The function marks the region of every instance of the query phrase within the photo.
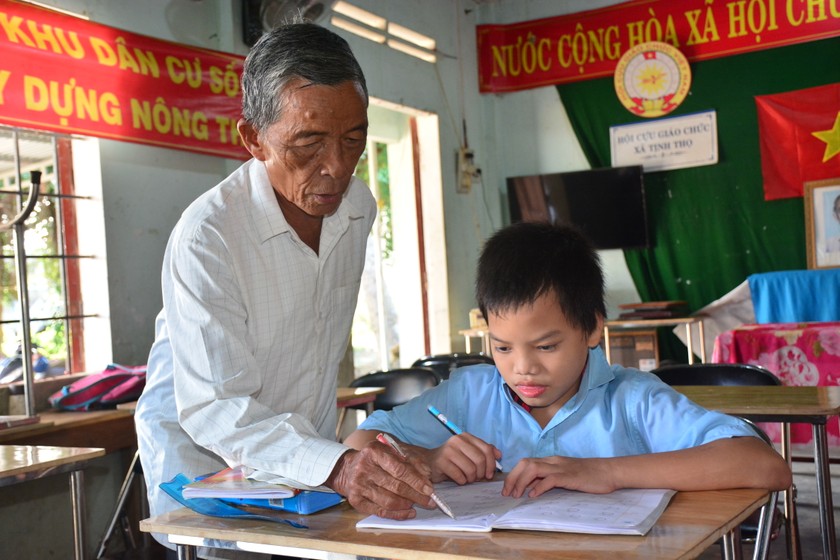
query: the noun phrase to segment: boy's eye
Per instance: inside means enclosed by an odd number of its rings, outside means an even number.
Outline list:
[[[536,348],[541,351],[552,351],[557,348],[557,344],[551,344],[549,345],[541,345]]]
[[[510,351],[510,347],[506,346],[494,346],[493,349],[494,351],[502,353],[506,353]]]

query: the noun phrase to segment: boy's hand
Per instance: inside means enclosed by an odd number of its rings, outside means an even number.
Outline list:
[[[417,504],[427,508],[436,507],[431,499],[433,488],[428,479],[428,473],[420,472],[414,464],[401,458],[377,442],[372,442],[359,451],[351,450],[340,457],[325,485],[345,497],[353,508],[363,513],[374,514],[382,517],[401,520],[415,517],[416,513],[412,506]]]
[[[520,497],[528,490],[528,497],[536,497],[553,488],[562,488],[596,494],[612,492],[617,489],[614,483],[609,461],[597,458],[588,458],[584,459],[555,456],[541,458],[523,458],[506,477],[502,491],[504,496]]]
[[[427,463],[431,468],[431,480],[436,483],[445,480],[451,480],[461,485],[485,479],[490,479],[494,478],[496,460],[501,458],[501,452],[492,445],[468,433],[464,433],[450,437],[444,444],[437,448],[431,449],[412,447],[413,452],[425,457]]]

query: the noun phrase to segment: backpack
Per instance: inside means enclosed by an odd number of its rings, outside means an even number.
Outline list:
[[[136,366],[124,366],[117,364],[109,364],[102,372],[90,374],[64,387],[50,396],[48,400],[53,407],[62,410],[79,411],[115,408],[117,404],[137,400],[144,389],[146,378],[146,365]]]

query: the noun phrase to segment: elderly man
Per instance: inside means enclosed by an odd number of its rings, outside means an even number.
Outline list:
[[[377,208],[368,187],[351,175],[366,145],[368,97],[364,75],[347,43],[337,35],[312,23],[293,23],[269,32],[256,44],[246,60],[242,77],[243,117],[237,129],[253,158],[189,206],[173,230],[165,254],[162,273],[163,309],[156,320],[156,339],[150,354],[147,388],[137,404],[136,419],[140,453],[154,516],[179,506],[157,487],[180,472],[193,477],[240,463],[253,470],[253,477],[307,488],[324,486],[344,495],[357,510],[395,518],[414,517],[414,504],[432,508],[429,477],[376,442],[357,452],[335,441],[337,371],[348,342],[363,266],[366,242]]]

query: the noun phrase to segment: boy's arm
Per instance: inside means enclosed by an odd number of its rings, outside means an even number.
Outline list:
[[[376,435],[380,432],[376,430],[369,430],[355,429],[343,442],[344,444],[352,448],[359,450],[363,448],[368,443],[376,439]]]
[[[665,488],[684,491],[737,488],[762,488],[770,490],[782,490],[790,487],[792,480],[791,471],[782,457],[762,440],[754,437],[735,437],[716,440],[699,446],[682,450],[613,458],[586,458],[552,457],[523,459],[508,475],[501,493],[517,497],[528,491],[529,496],[536,496],[556,487],[595,493],[607,493],[620,488]]]

